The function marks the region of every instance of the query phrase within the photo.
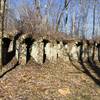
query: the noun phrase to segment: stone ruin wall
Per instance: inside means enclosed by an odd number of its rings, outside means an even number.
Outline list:
[[[42,64],[46,61],[44,60],[48,60],[52,63],[55,63],[59,58],[63,60],[64,61],[69,61],[70,59],[73,60],[77,60],[79,59],[80,51],[80,46],[76,46],[75,42],[78,42],[75,40],[71,42],[67,41],[66,43],[63,43],[63,41],[59,41],[59,43],[55,40],[47,40],[49,41],[45,43],[43,40],[43,38],[36,40],[30,45],[30,44],[23,42],[27,37],[26,35],[22,35],[22,36],[16,39],[15,40],[15,36],[10,42],[9,47],[5,48],[2,49],[4,49],[3,52],[3,57],[1,57],[1,52],[0,55],[0,66],[2,62],[2,60],[3,58],[5,62],[7,58],[8,60],[7,56],[12,56],[12,55],[15,56],[19,63],[20,64],[24,64],[22,65],[26,64],[30,56],[31,57],[37,62],[37,63]],[[93,50],[94,45],[93,44],[89,44],[89,48],[87,45],[86,41],[85,41],[82,51],[82,57],[84,61],[88,58],[92,56]],[[96,46],[95,44],[95,54],[94,58],[95,60],[99,60],[100,62],[100,58],[99,55],[100,57],[99,51],[100,53],[99,47],[100,49],[100,45],[99,42]],[[2,15],[3,11],[4,1],[2,0],[0,0],[0,15]],[[0,41],[0,52],[1,50],[1,46],[2,48],[1,43],[1,38]],[[1,23],[0,25],[0,34],[1,32]],[[7,55],[9,54],[7,53],[11,53],[11,55]],[[0,18],[0,23],[1,21],[1,16]],[[6,40],[5,43],[6,45]],[[29,45],[31,46],[28,46]]]
[[[77,40],[74,40],[70,42],[71,41],[66,41],[66,43],[62,42],[64,41],[49,40],[43,37],[36,40],[32,39],[32,37],[27,35],[23,35],[21,36],[19,38],[15,39],[15,37],[11,40],[7,49],[4,49],[3,55],[5,55],[3,59],[8,59],[7,54],[7,53],[11,53],[12,51],[12,54],[8,56],[10,57],[11,55],[13,59],[14,56],[15,57],[19,63],[19,64],[24,65],[28,62],[29,58],[31,58],[32,57],[36,63],[41,64],[42,64],[47,60],[52,63],[56,63],[57,59],[60,59],[67,62],[67,61],[71,60],[75,60],[78,61],[80,53],[80,44],[79,47],[77,43],[81,41]],[[93,52],[93,47],[94,45],[92,44],[91,43],[89,47],[88,48],[87,43],[84,42],[82,52],[82,59],[85,60],[89,57],[87,56],[91,57]],[[97,46],[96,45],[98,44],[95,44],[95,56],[94,58],[95,60],[99,60],[98,55],[99,51]],[[4,44],[6,44],[7,41],[6,40]],[[13,56],[12,55],[13,53]]]

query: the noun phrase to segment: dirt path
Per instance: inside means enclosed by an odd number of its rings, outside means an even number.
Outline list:
[[[25,66],[18,66],[14,69],[8,73],[0,79],[0,100],[100,100],[100,86],[95,83],[89,76],[84,73],[83,73],[77,69],[69,63],[66,63],[59,61],[55,64],[45,63],[44,65],[40,65],[33,63],[32,65],[31,61]],[[79,68],[82,70],[80,65],[79,64],[75,64],[78,66],[75,66]],[[94,73],[90,70],[93,76],[96,73]],[[88,66],[87,67],[88,69]]]

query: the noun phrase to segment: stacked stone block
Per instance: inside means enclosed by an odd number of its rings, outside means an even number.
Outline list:
[[[84,44],[83,49],[83,56],[82,54],[83,61],[87,61],[88,57],[88,56],[87,43],[85,41],[84,43],[83,46]]]
[[[9,52],[13,51],[13,41],[11,41],[9,46],[8,51]]]
[[[44,53],[43,55],[44,51],[43,53],[44,45],[44,43],[39,41],[35,41],[32,45],[31,55],[32,57],[37,63],[42,64],[43,64],[43,57]]]
[[[19,64],[24,65],[27,63],[27,46],[24,41],[28,36],[26,35],[28,34],[25,34],[23,35],[17,40],[16,45],[17,43],[16,48],[16,57],[18,60]]]
[[[70,53],[73,60],[76,59],[74,60],[78,60],[79,52],[80,47],[78,47],[75,45],[77,44],[73,45]]]
[[[25,65],[27,62],[27,56],[26,58],[27,52],[27,45],[24,43],[20,45],[19,52],[20,53],[19,56],[19,64],[21,65]]]
[[[43,40],[44,39],[40,39],[33,42],[32,46],[28,46],[28,45],[25,41],[28,37],[27,35],[23,35],[17,40],[16,41],[16,45],[15,56],[19,62],[19,64],[24,65],[27,63],[27,58],[28,60],[27,56],[29,52],[31,56],[38,64],[42,64],[44,63],[44,59],[50,60],[49,61],[52,63],[56,63],[58,58],[62,59],[64,61],[69,61],[70,59],[73,60],[77,60],[77,61],[79,60],[80,50],[81,49],[80,46],[77,46],[75,41],[70,42],[66,43],[66,44],[62,42],[62,41],[58,43],[55,41],[53,40],[52,42],[51,40],[45,44]],[[92,44],[89,45],[87,42],[85,42],[83,43],[82,56],[83,60],[82,58],[83,62],[85,58],[85,61],[88,57],[91,58],[93,53],[93,47],[94,45]],[[95,54],[94,60],[99,60],[98,55],[99,51],[98,53],[98,48],[95,44]],[[9,48],[7,52],[9,52],[13,51],[14,44],[13,43],[14,40],[10,42]],[[31,47],[31,52],[29,48]],[[1,40],[0,38],[0,42],[1,44]],[[0,49],[1,51],[1,47],[0,45]],[[1,57],[1,54],[0,56]],[[45,58],[44,57],[45,55]],[[3,58],[0,58],[1,59]]]
[[[19,61],[19,53],[20,47],[20,43],[17,39],[16,43],[16,47],[15,54],[16,59]]]
[[[58,58],[59,58],[65,61],[69,61],[68,52],[68,45],[66,44],[65,46],[62,41],[58,44],[58,51],[57,49],[58,53]]]
[[[53,63],[57,61],[57,52],[58,54],[57,49],[57,45],[58,44],[54,43],[50,42],[52,43],[47,43],[45,49],[46,59]]]
[[[94,60],[96,61],[100,60],[98,58],[98,50],[95,46],[95,53]]]

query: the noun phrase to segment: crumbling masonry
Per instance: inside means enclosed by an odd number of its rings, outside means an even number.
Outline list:
[[[21,65],[25,65],[30,59],[31,57],[36,63],[41,64],[46,63],[44,62],[49,61],[51,63],[56,63],[58,59],[62,59],[61,60],[66,62],[75,60],[76,61],[84,61],[91,60],[100,61],[100,42],[98,41],[92,41],[92,42],[89,40],[79,40],[75,39],[73,40],[69,40],[67,39],[63,41],[53,40],[49,40],[48,37],[43,37],[36,39],[35,39],[30,35],[25,34],[17,33],[13,38],[5,37],[4,36],[2,40],[3,42],[2,46],[1,44],[0,43],[0,48],[2,47],[3,51],[3,56],[0,56],[0,60],[3,65],[4,65],[2,69],[3,70],[5,70],[6,68],[5,66],[9,65],[10,62],[14,63],[13,59],[15,60],[16,58],[16,62]],[[93,47],[95,48],[94,57],[95,58],[92,58],[93,54]],[[10,67],[8,68],[7,66],[7,69],[8,71]],[[95,42],[95,46],[94,44],[93,42]],[[10,65],[11,66],[13,67],[14,66]],[[4,73],[3,71],[2,73]],[[0,74],[1,76],[1,72]]]
[[[64,41],[59,41],[59,42],[55,40],[49,40],[46,38],[42,37],[39,39],[35,40],[30,36],[32,35],[28,35],[24,34],[20,36],[18,37],[20,38],[15,39],[16,35],[11,41],[9,38],[3,38],[3,50],[5,54],[3,55],[8,55],[6,54],[12,52],[12,53],[9,57],[13,55],[12,59],[13,57],[17,57],[16,58],[19,63],[19,64],[24,65],[26,64],[31,57],[39,64],[42,64],[47,60],[52,63],[54,63],[58,60],[56,59],[62,59],[64,61],[75,60],[77,61],[82,59],[84,60],[91,59],[93,52],[93,46],[96,46],[95,47],[95,53],[94,60],[99,60],[99,50],[100,48],[99,43],[98,41],[95,45],[88,40],[89,44],[84,40],[85,41],[78,40],[74,40],[70,42],[70,40],[66,40],[66,43],[62,42]],[[9,58],[6,56],[3,57],[4,61]],[[47,42],[44,41],[49,41]],[[79,42],[84,42],[82,43]]]

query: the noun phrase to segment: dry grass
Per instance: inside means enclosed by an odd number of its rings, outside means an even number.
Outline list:
[[[37,63],[32,63],[32,61],[31,61],[25,66],[18,66],[13,70],[8,73],[2,78],[0,80],[0,100],[99,100],[100,98],[100,87],[94,83],[92,79],[89,78],[86,74],[79,71],[73,66],[72,66],[70,62],[66,63],[60,60],[55,64],[54,64],[47,62],[45,64],[41,65],[35,64]],[[75,62],[76,66],[80,68],[80,66],[79,64]]]

